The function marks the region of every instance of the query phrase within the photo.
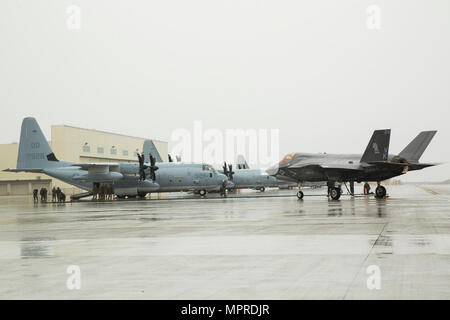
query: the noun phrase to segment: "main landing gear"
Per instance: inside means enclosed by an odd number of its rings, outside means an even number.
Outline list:
[[[340,187],[331,187],[329,190],[329,196],[330,196],[332,200],[339,200],[340,197],[342,192]]]
[[[340,185],[336,187],[334,182],[330,182],[326,185],[328,185],[328,191],[327,195],[333,200],[339,200],[341,195],[342,195],[342,190]],[[299,200],[301,200],[303,199],[304,195],[303,191],[299,190],[298,191],[296,195]],[[301,187],[300,183],[299,185],[299,189]]]
[[[377,199],[381,199],[385,197],[387,193],[386,188],[383,186],[378,182],[378,185],[376,189],[375,190],[375,196]]]
[[[328,196],[333,200],[339,200],[340,197],[342,193],[340,182],[338,186],[335,185],[335,182],[331,181],[328,181],[327,184],[328,192]]]

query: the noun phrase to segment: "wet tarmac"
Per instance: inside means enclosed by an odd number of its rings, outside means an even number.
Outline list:
[[[331,201],[319,196],[324,190],[306,190],[304,201],[296,200],[295,191],[248,191],[224,199],[214,195],[204,199],[191,195],[170,195],[163,199],[100,202],[84,201],[61,204],[33,204],[29,197],[0,197],[0,299],[450,299],[450,185],[403,185],[387,187],[390,198],[381,200],[372,198],[343,196],[340,201]],[[73,265],[79,267],[80,273],[71,274],[66,271]],[[80,283],[80,289],[73,289],[70,283]]]

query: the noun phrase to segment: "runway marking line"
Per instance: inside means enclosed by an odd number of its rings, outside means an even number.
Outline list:
[[[418,188],[420,188],[424,190],[433,195],[440,195],[439,193],[433,190],[426,187],[421,186]]]

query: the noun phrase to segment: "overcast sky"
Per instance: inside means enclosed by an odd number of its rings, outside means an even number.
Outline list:
[[[169,141],[173,130],[180,128],[192,129],[194,120],[202,120],[204,128],[280,129],[280,156],[290,152],[362,153],[374,129],[392,128],[390,153],[397,153],[421,130],[437,129],[438,133],[421,160],[432,162],[449,162],[450,70],[450,0],[340,1],[333,0],[305,1],[211,0],[125,1],[1,0],[0,5],[0,95],[2,133],[0,143],[18,142],[21,119],[26,116],[35,116],[49,139],[51,124],[65,124]],[[442,180],[450,178],[450,165],[444,165],[403,176],[403,180]],[[81,8],[81,28],[73,31],[66,26],[69,15],[66,11],[71,4]],[[380,30],[368,29],[366,8],[376,4],[380,9]]]

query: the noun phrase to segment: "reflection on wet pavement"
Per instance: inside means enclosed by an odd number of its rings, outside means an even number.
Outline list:
[[[304,201],[296,200],[295,191],[268,191],[264,193],[246,192],[237,197],[200,199],[189,195],[178,197],[172,194],[159,200],[122,201],[98,203],[86,201],[76,203],[35,205],[25,197],[0,197],[0,298],[70,298],[223,299],[275,299],[330,298],[334,299],[373,298],[450,298],[450,194],[441,185],[438,196],[413,185],[388,187],[389,199],[377,200],[372,198],[343,196],[340,201],[331,201],[319,195],[323,190],[306,191]],[[72,291],[66,288],[67,265],[80,265],[83,277],[82,290]],[[382,290],[368,290],[366,267],[378,264],[382,273]]]

